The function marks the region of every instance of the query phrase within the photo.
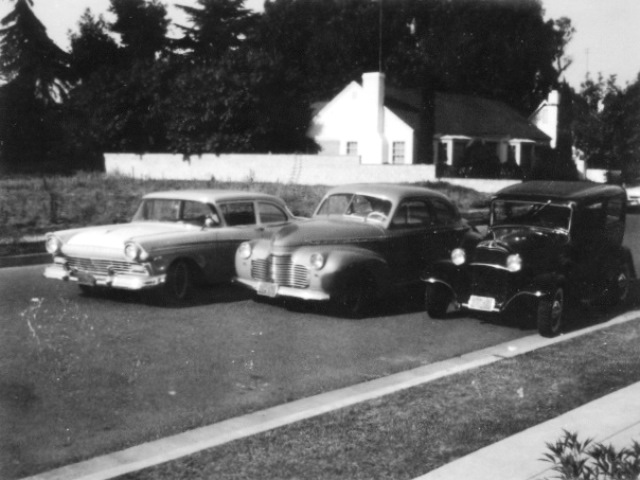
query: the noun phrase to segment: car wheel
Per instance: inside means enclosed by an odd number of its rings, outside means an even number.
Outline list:
[[[427,284],[425,291],[425,308],[429,316],[434,319],[440,319],[445,317],[449,305],[451,301],[451,295],[448,289],[444,285],[436,284]]]
[[[629,295],[631,280],[631,272],[628,264],[626,262],[617,268],[613,277],[608,281],[604,296],[604,306],[609,307],[624,303],[627,299]]]
[[[376,297],[376,291],[374,279],[368,273],[362,272],[354,272],[345,276],[336,291],[332,298],[332,302],[338,313],[349,318],[359,319],[365,317],[369,312]]]
[[[172,303],[181,303],[187,300],[192,293],[193,275],[191,268],[187,262],[183,261],[177,261],[170,266],[162,292],[165,301]]]
[[[550,296],[539,300],[537,308],[537,325],[540,335],[547,337],[552,337],[558,335],[562,329],[563,323],[564,303],[565,305],[564,291],[562,287],[557,287]]]

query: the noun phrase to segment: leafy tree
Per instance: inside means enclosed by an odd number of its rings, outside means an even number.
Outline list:
[[[351,80],[358,79],[364,71],[379,70],[380,63],[389,81],[399,86],[474,94],[502,100],[524,112],[530,113],[557,83],[559,71],[554,65],[565,66],[560,60],[573,31],[569,19],[544,22],[540,0],[509,2],[455,0],[399,0],[383,3],[366,0],[276,0],[267,3],[256,33],[257,43],[283,56],[287,69],[299,73],[310,96],[323,97],[333,94]]]
[[[184,71],[177,78],[171,89],[172,93],[162,108],[168,113],[168,136],[172,150],[186,155],[206,153],[245,152],[279,152],[308,151],[314,147],[305,134],[311,118],[310,108],[299,99],[296,83],[286,76],[278,65],[278,61],[261,52],[231,51],[214,64],[203,64]]]
[[[167,34],[169,22],[166,9],[158,0],[111,0],[110,10],[116,17],[116,21],[110,25],[111,31],[120,35],[121,42],[125,51],[132,61],[147,60],[154,60],[157,54],[165,52],[170,43]]]
[[[623,100],[624,92],[616,83],[616,76],[611,76],[606,79],[600,74],[596,80],[589,77],[581,84],[581,88],[574,98],[574,114],[573,129],[576,147],[585,155],[585,159],[589,168],[599,168],[612,169],[621,167],[620,162],[623,114]]]
[[[549,90],[557,85],[558,72],[553,66],[562,55],[564,47],[571,37],[570,20],[544,22],[542,6],[538,0],[525,0],[518,2],[500,2],[455,0],[448,2],[431,1],[420,4],[415,8],[415,48],[405,53],[399,52],[400,75],[404,82],[427,81],[437,90],[471,94],[502,100],[523,112],[531,112],[546,95]],[[402,64],[408,64],[413,67],[405,73],[402,69]],[[423,72],[424,76],[416,75],[416,71]]]
[[[174,64],[168,60],[161,60],[153,63],[143,61],[134,63],[130,68],[118,70],[108,70],[92,76],[89,80],[76,88],[67,105],[68,109],[81,118],[89,130],[89,139],[105,151],[122,152],[161,152],[167,149],[165,122],[169,114],[163,108],[163,101],[170,96],[175,72]]]
[[[624,97],[624,112],[622,118],[622,128],[624,141],[623,150],[621,155],[623,174],[623,180],[637,183],[640,178],[640,73],[634,83],[627,86]]]
[[[117,66],[120,62],[120,55],[117,44],[114,39],[110,36],[107,29],[107,25],[102,16],[97,18],[87,9],[82,16],[78,24],[79,32],[70,35],[71,52],[71,56],[73,67],[81,79],[86,79],[93,73],[99,70],[103,70]]]
[[[251,28],[255,17],[249,10],[243,7],[244,0],[197,0],[198,7],[178,5],[189,17],[192,26],[178,26],[184,33],[184,37],[177,43],[180,47],[190,51],[201,61],[212,61],[220,58],[229,51],[240,46]]]

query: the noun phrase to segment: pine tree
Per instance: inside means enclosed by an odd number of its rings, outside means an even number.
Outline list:
[[[73,79],[73,74],[69,62],[69,55],[58,47],[47,35],[45,27],[38,19],[32,10],[33,0],[16,0],[14,9],[0,21],[0,49],[2,53],[0,60],[0,73],[8,83],[18,83],[22,90],[33,93],[34,97],[48,104],[63,100]]]

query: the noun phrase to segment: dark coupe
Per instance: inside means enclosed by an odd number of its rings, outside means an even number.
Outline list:
[[[504,188],[493,197],[490,207],[490,219],[486,237],[473,248],[454,250],[450,259],[438,262],[428,269],[423,278],[427,283],[425,302],[427,313],[434,318],[444,317],[451,303],[456,308],[499,314],[519,309],[521,319],[527,311],[533,312],[539,332],[544,336],[555,336],[563,328],[563,312],[568,299],[591,305],[610,306],[627,299],[631,280],[635,275],[630,251],[622,246],[625,227],[626,193],[621,187],[584,182],[532,181]]]
[[[236,255],[236,281],[253,289],[261,296],[306,300],[331,301],[342,315],[359,318],[369,312],[375,300],[392,288],[420,282],[420,275],[428,263],[440,258],[445,258],[470,235],[475,235],[470,227],[461,217],[455,205],[444,195],[422,187],[385,184],[358,184],[337,187],[330,190],[321,202],[310,220],[283,228],[270,239],[254,240],[241,244]]]

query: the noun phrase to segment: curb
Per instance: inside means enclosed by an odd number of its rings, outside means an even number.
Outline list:
[[[536,334],[450,359],[363,383],[299,400],[160,439],[28,477],[22,480],[99,480],[108,479],[172,460],[243,438],[257,434],[332,411],[413,387],[450,375],[518,356],[540,348],[549,346],[616,325],[640,318],[640,309],[619,316],[604,323],[549,339]]]

